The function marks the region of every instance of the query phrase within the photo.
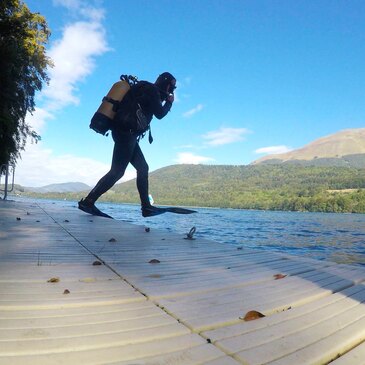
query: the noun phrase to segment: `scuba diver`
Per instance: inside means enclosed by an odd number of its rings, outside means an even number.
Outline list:
[[[140,139],[149,128],[149,125],[154,115],[158,119],[165,117],[170,110],[174,101],[174,91],[176,88],[176,80],[174,76],[167,71],[158,76],[154,84],[146,81],[141,81],[132,86],[121,101],[112,124],[111,128],[114,145],[111,168],[107,174],[103,176],[89,194],[78,203],[78,207],[85,212],[96,215],[112,218],[99,210],[95,205],[96,200],[111,188],[118,180],[122,178],[129,163],[131,163],[136,170],[137,176],[136,181],[141,203],[142,217],[148,217],[158,215],[163,213],[167,210],[152,206],[149,200],[148,183],[148,174],[149,168],[139,144]],[[127,114],[131,115],[130,111],[136,104],[143,111],[144,129],[136,129],[128,119]],[[152,144],[152,137],[149,133],[149,140]],[[134,120],[136,112],[134,109]]]

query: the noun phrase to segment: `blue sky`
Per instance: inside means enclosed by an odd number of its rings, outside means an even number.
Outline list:
[[[151,170],[178,163],[192,163],[246,165],[268,153],[278,153],[301,147],[318,138],[349,128],[365,127],[365,2],[361,0],[307,0],[303,1],[287,0],[123,0],[25,0],[31,12],[38,12],[45,16],[52,33],[47,49],[55,65],[49,72],[52,81],[37,96],[37,111],[26,119],[42,135],[42,141],[36,145],[29,144],[16,170],[16,183],[28,186],[40,186],[52,183],[79,181],[92,185],[109,170],[113,145],[111,137],[103,137],[89,129],[89,121],[113,83],[123,74],[133,74],[144,80],[154,82],[159,73],[170,71],[178,80],[175,101],[171,112],[162,120],[153,119],[152,126],[154,143],[150,146],[146,138],[140,142]],[[131,166],[127,171],[125,180],[136,176]]]

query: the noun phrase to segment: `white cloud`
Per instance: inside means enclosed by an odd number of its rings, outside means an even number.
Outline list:
[[[34,114],[27,114],[26,119],[26,123],[30,125],[33,129],[39,133],[43,128],[46,123],[46,121],[50,119],[54,119],[54,115],[46,110],[38,107],[36,107],[34,112],[32,113]]]
[[[203,137],[206,141],[206,144],[210,146],[215,146],[229,144],[237,142],[244,140],[244,136],[251,132],[245,128],[233,128],[221,127],[219,130],[207,132]]]
[[[42,93],[48,100],[46,108],[50,110],[56,110],[71,104],[78,104],[79,100],[75,93],[77,89],[76,84],[85,79],[85,77],[91,74],[95,66],[94,58],[108,51],[105,35],[105,31],[99,22],[77,22],[67,26],[64,30],[62,38],[55,43],[48,53],[54,63],[54,67],[49,70],[49,74],[51,79],[49,84]]]
[[[180,153],[177,155],[177,159],[174,161],[180,164],[198,164],[211,161],[214,161],[214,159],[209,157],[202,156],[196,155],[192,153],[188,152],[182,152],[184,153]]]
[[[25,186],[38,187],[54,183],[58,183],[74,181],[83,182],[92,186],[110,169],[110,164],[107,164],[87,158],[68,155],[63,155],[57,156],[49,149],[44,148],[41,141],[37,144],[29,144],[27,148],[27,153],[24,154],[21,160],[19,160],[16,169],[16,183]],[[134,178],[136,175],[134,170],[128,170],[120,182]]]
[[[293,149],[284,145],[280,145],[278,146],[271,146],[260,148],[255,150],[255,153],[260,154],[279,154],[288,152],[292,150]]]
[[[96,21],[100,21],[104,16],[104,10],[100,8],[90,5],[90,1],[80,0],[53,0],[53,3],[57,6],[62,6],[68,9],[72,15],[77,17],[81,15],[85,17],[90,20]]]
[[[197,106],[190,110],[184,113],[183,114],[184,117],[190,117],[197,113],[201,111],[204,107],[202,104],[198,104]]]
[[[95,65],[95,58],[109,50],[106,39],[105,30],[101,22],[104,15],[103,9],[89,6],[89,2],[81,0],[54,0],[55,5],[62,5],[72,12],[75,21],[67,25],[63,30],[62,37],[55,42],[47,54],[54,61],[54,67],[49,70],[50,81],[49,85],[44,87],[40,95],[40,99],[43,103],[42,107],[37,107],[33,115],[28,114],[26,120],[29,125],[40,134],[48,120],[55,119],[59,110],[69,105],[78,103],[77,90],[77,85],[93,72]],[[26,149],[16,166],[16,183],[27,186],[42,186],[52,183],[57,183],[73,181],[78,181],[93,185],[109,170],[110,165],[87,158],[75,156],[68,154],[57,156],[41,142],[37,144],[32,144],[28,142]],[[135,171],[128,171],[123,180],[135,177]],[[87,21],[80,21],[81,17]]]

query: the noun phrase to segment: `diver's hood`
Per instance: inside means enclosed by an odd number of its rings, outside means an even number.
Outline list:
[[[155,84],[159,89],[161,94],[161,96],[164,100],[167,96],[167,91],[166,93],[167,87],[173,80],[177,80],[176,79],[173,75],[168,72],[165,72],[160,75],[159,76],[156,81]]]

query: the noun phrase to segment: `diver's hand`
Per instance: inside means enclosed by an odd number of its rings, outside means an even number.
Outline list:
[[[170,94],[167,98],[166,100],[172,104],[174,101],[174,94]]]

